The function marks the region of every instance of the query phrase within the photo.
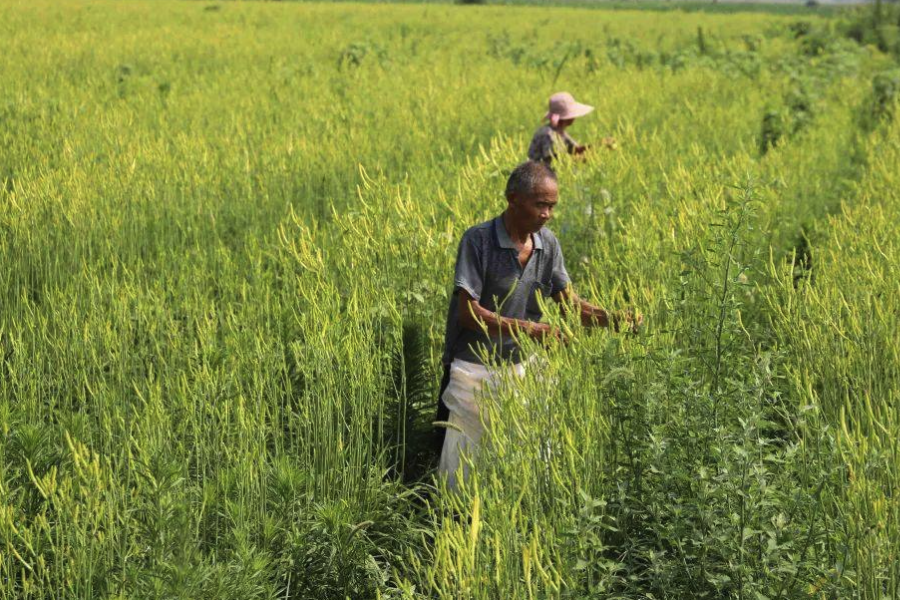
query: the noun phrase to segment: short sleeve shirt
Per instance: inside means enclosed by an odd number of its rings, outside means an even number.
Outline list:
[[[464,290],[483,307],[504,317],[540,322],[542,315],[538,301],[539,294],[546,299],[565,289],[570,280],[565,268],[559,241],[549,229],[543,228],[533,235],[533,252],[524,268],[519,263],[518,250],[506,231],[501,215],[489,221],[475,226],[465,232],[459,246],[455,268],[454,287],[448,313],[443,362],[448,365],[454,358],[484,365],[483,355],[490,361],[520,362],[521,358],[516,341],[507,335],[489,336],[485,331],[475,331],[461,327],[459,321],[459,291]]]
[[[546,125],[539,128],[535,133],[529,147],[528,156],[530,160],[538,162],[550,162],[557,157],[560,152],[565,152],[572,153],[578,144],[567,132],[554,130],[550,125]]]

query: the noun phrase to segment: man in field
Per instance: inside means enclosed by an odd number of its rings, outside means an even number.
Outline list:
[[[483,432],[478,396],[484,386],[495,385],[505,368],[518,375],[524,374],[524,362],[516,338],[525,335],[541,340],[561,339],[560,333],[541,320],[538,295],[551,298],[566,308],[579,309],[582,323],[587,326],[619,326],[622,322],[635,330],[642,320],[640,315],[633,319],[629,313],[613,314],[578,298],[571,287],[559,242],[553,233],[545,227],[558,201],[558,187],[555,172],[543,162],[528,161],[516,167],[509,177],[506,188],[507,208],[501,215],[466,231],[460,242],[455,270],[454,290],[449,307],[443,361],[445,369],[439,400],[438,420],[450,422],[443,440],[439,472],[447,475],[449,487],[456,488],[461,452],[474,452]]]

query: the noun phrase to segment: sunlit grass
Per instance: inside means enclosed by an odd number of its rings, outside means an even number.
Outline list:
[[[897,351],[897,123],[890,113],[863,131],[874,74],[888,59],[837,37],[815,53],[782,16],[491,7],[89,1],[0,5],[0,418],[0,598],[583,598],[648,597],[889,598],[898,595]],[[569,327],[575,339],[568,347],[529,348],[539,366],[485,401],[493,426],[472,478],[457,496],[430,477],[428,439],[456,242],[466,228],[501,212],[506,173],[522,158],[548,93],[566,88],[598,108],[571,131],[580,141],[615,136],[617,146],[559,166],[562,196],[554,224],[579,293],[597,303],[642,311],[648,323],[639,337]],[[763,155],[760,140],[767,112],[784,127]],[[546,318],[562,326],[564,317],[551,307]]]

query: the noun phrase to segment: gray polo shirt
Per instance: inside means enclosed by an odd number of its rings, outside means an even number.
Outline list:
[[[533,235],[534,250],[526,266],[522,267],[518,260],[518,250],[506,231],[502,218],[498,216],[492,220],[472,227],[465,232],[459,246],[455,270],[454,288],[448,313],[443,362],[448,365],[455,358],[474,363],[483,363],[480,352],[487,348],[489,357],[516,363],[522,361],[516,342],[508,336],[491,337],[482,332],[462,328],[459,323],[459,290],[464,289],[483,307],[504,317],[535,321],[543,318],[537,300],[538,292],[546,299],[566,288],[570,280],[565,268],[559,241],[549,229],[543,228]]]

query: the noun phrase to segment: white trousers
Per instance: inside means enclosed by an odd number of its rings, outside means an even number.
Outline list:
[[[468,475],[470,466],[468,460],[463,460],[463,456],[474,457],[487,424],[487,415],[482,413],[480,400],[483,394],[497,387],[504,375],[524,376],[525,370],[524,362],[500,368],[489,368],[479,364],[454,359],[450,366],[450,376],[448,385],[442,396],[442,400],[449,410],[450,415],[448,421],[452,426],[447,428],[438,469],[438,473],[447,477],[448,489],[457,490],[460,476],[464,480]]]

